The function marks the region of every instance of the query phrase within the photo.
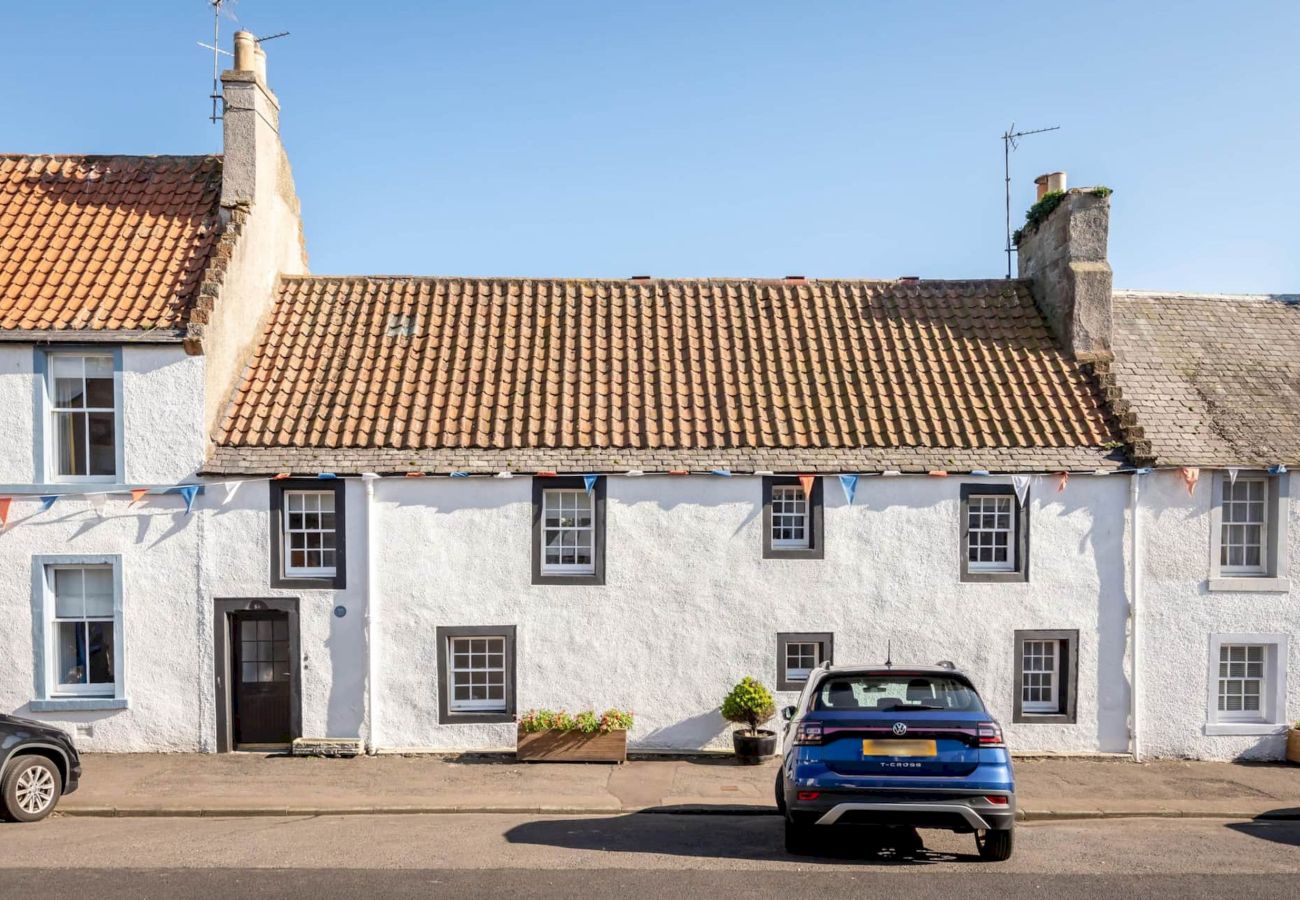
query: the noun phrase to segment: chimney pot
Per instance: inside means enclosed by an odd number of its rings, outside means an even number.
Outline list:
[[[1037,187],[1036,200],[1041,200],[1047,193],[1056,192],[1065,192],[1067,188],[1067,176],[1065,171],[1058,171],[1041,175],[1034,180]]]
[[[267,84],[266,53],[260,44],[255,43],[254,60],[254,71],[256,76],[263,84]]]
[[[260,49],[256,43],[254,35],[248,31],[241,30],[234,34],[234,56],[233,69],[239,71],[256,71],[256,63],[255,58]]]

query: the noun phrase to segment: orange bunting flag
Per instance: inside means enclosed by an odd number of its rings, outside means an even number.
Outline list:
[[[137,488],[131,489],[130,493],[132,497],[132,504],[137,503],[143,499],[149,492],[149,489],[145,488]]]
[[[674,476],[684,476],[689,474],[689,471],[685,469],[672,469],[674,470],[669,470],[668,474]]]
[[[1064,492],[1068,483],[1070,476],[1069,471],[1064,471],[1059,473],[1058,472],[1057,493]]]
[[[274,476],[274,480],[281,480],[290,478],[290,473],[284,472],[285,473],[280,473]]]
[[[12,498],[8,497],[0,497],[0,529],[7,527],[8,520]]]
[[[1189,496],[1193,495],[1197,483],[1199,479],[1199,468],[1193,467],[1182,467],[1181,474],[1186,486]]]
[[[812,475],[799,475],[798,479],[806,498],[810,497],[816,481],[816,476]]]
[[[948,477],[948,472],[945,470],[931,470],[927,472],[927,476],[936,477]]]
[[[424,472],[407,472],[404,477],[411,478],[417,478],[424,477]]]

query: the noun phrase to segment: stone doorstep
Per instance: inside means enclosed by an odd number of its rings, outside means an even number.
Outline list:
[[[364,754],[364,748],[362,740],[353,738],[300,738],[293,739],[291,752],[291,756],[300,757],[351,758]]]

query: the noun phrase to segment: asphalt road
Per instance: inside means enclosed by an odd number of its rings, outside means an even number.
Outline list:
[[[1024,824],[1018,829],[1016,853],[1008,863],[981,863],[971,837],[922,831],[927,851],[914,859],[900,859],[862,833],[845,832],[816,857],[790,857],[781,850],[780,822],[775,817],[639,815],[564,817],[468,815],[225,819],[114,819],[56,818],[35,826],[0,825],[0,897],[74,897],[98,900],[149,897],[221,898],[263,896],[324,900],[347,897],[690,897],[728,894],[745,897],[860,897],[879,892],[893,898],[971,896],[1089,898],[1153,897],[1208,898],[1294,897],[1300,868],[1300,822],[1240,823],[1209,820],[1139,819]]]

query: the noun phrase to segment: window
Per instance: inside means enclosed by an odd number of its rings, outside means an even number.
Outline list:
[[[1028,496],[1022,507],[1011,485],[984,485],[964,484],[961,488],[960,525],[961,556],[960,579],[967,582],[994,581],[1028,581]]]
[[[38,369],[44,373],[48,413],[44,436],[47,443],[45,452],[48,477],[55,481],[115,481],[119,472],[121,438],[118,411],[119,406],[116,374],[120,357],[113,352],[100,353],[38,352]]]
[[[801,691],[812,670],[822,663],[831,663],[833,659],[833,633],[777,633],[777,689],[784,691]]]
[[[37,658],[36,684],[37,694],[29,706],[34,711],[125,708],[123,685],[121,586],[118,556],[36,556],[32,563],[32,599],[40,652]]]
[[[578,584],[599,585],[604,583],[604,534],[605,478],[598,478],[589,492],[582,477],[545,477],[533,479],[533,584]]]
[[[1013,716],[1014,723],[1072,723],[1076,721],[1076,698],[1078,631],[1017,630],[1014,634],[1014,650],[1016,658]]]
[[[1287,556],[1286,513],[1289,485],[1287,474],[1272,476],[1259,473],[1241,473],[1235,479],[1225,472],[1215,475],[1211,513],[1212,549],[1209,589],[1213,591],[1238,590],[1261,590],[1284,591],[1289,589],[1289,580],[1285,577]]]
[[[437,628],[439,679],[438,691],[440,722],[448,724],[475,722],[513,722],[515,708],[515,626],[475,626],[477,627]]]
[[[1277,733],[1286,729],[1286,665],[1289,637],[1284,634],[1220,634],[1211,636],[1206,735],[1259,735]]]
[[[332,589],[336,590],[346,588],[345,515],[346,482],[336,479],[283,479],[271,482],[270,515],[272,558],[271,585],[275,587]]]
[[[763,558],[823,558],[823,523],[822,478],[815,478],[811,492],[806,493],[798,478],[793,476],[769,476],[763,478]]]

